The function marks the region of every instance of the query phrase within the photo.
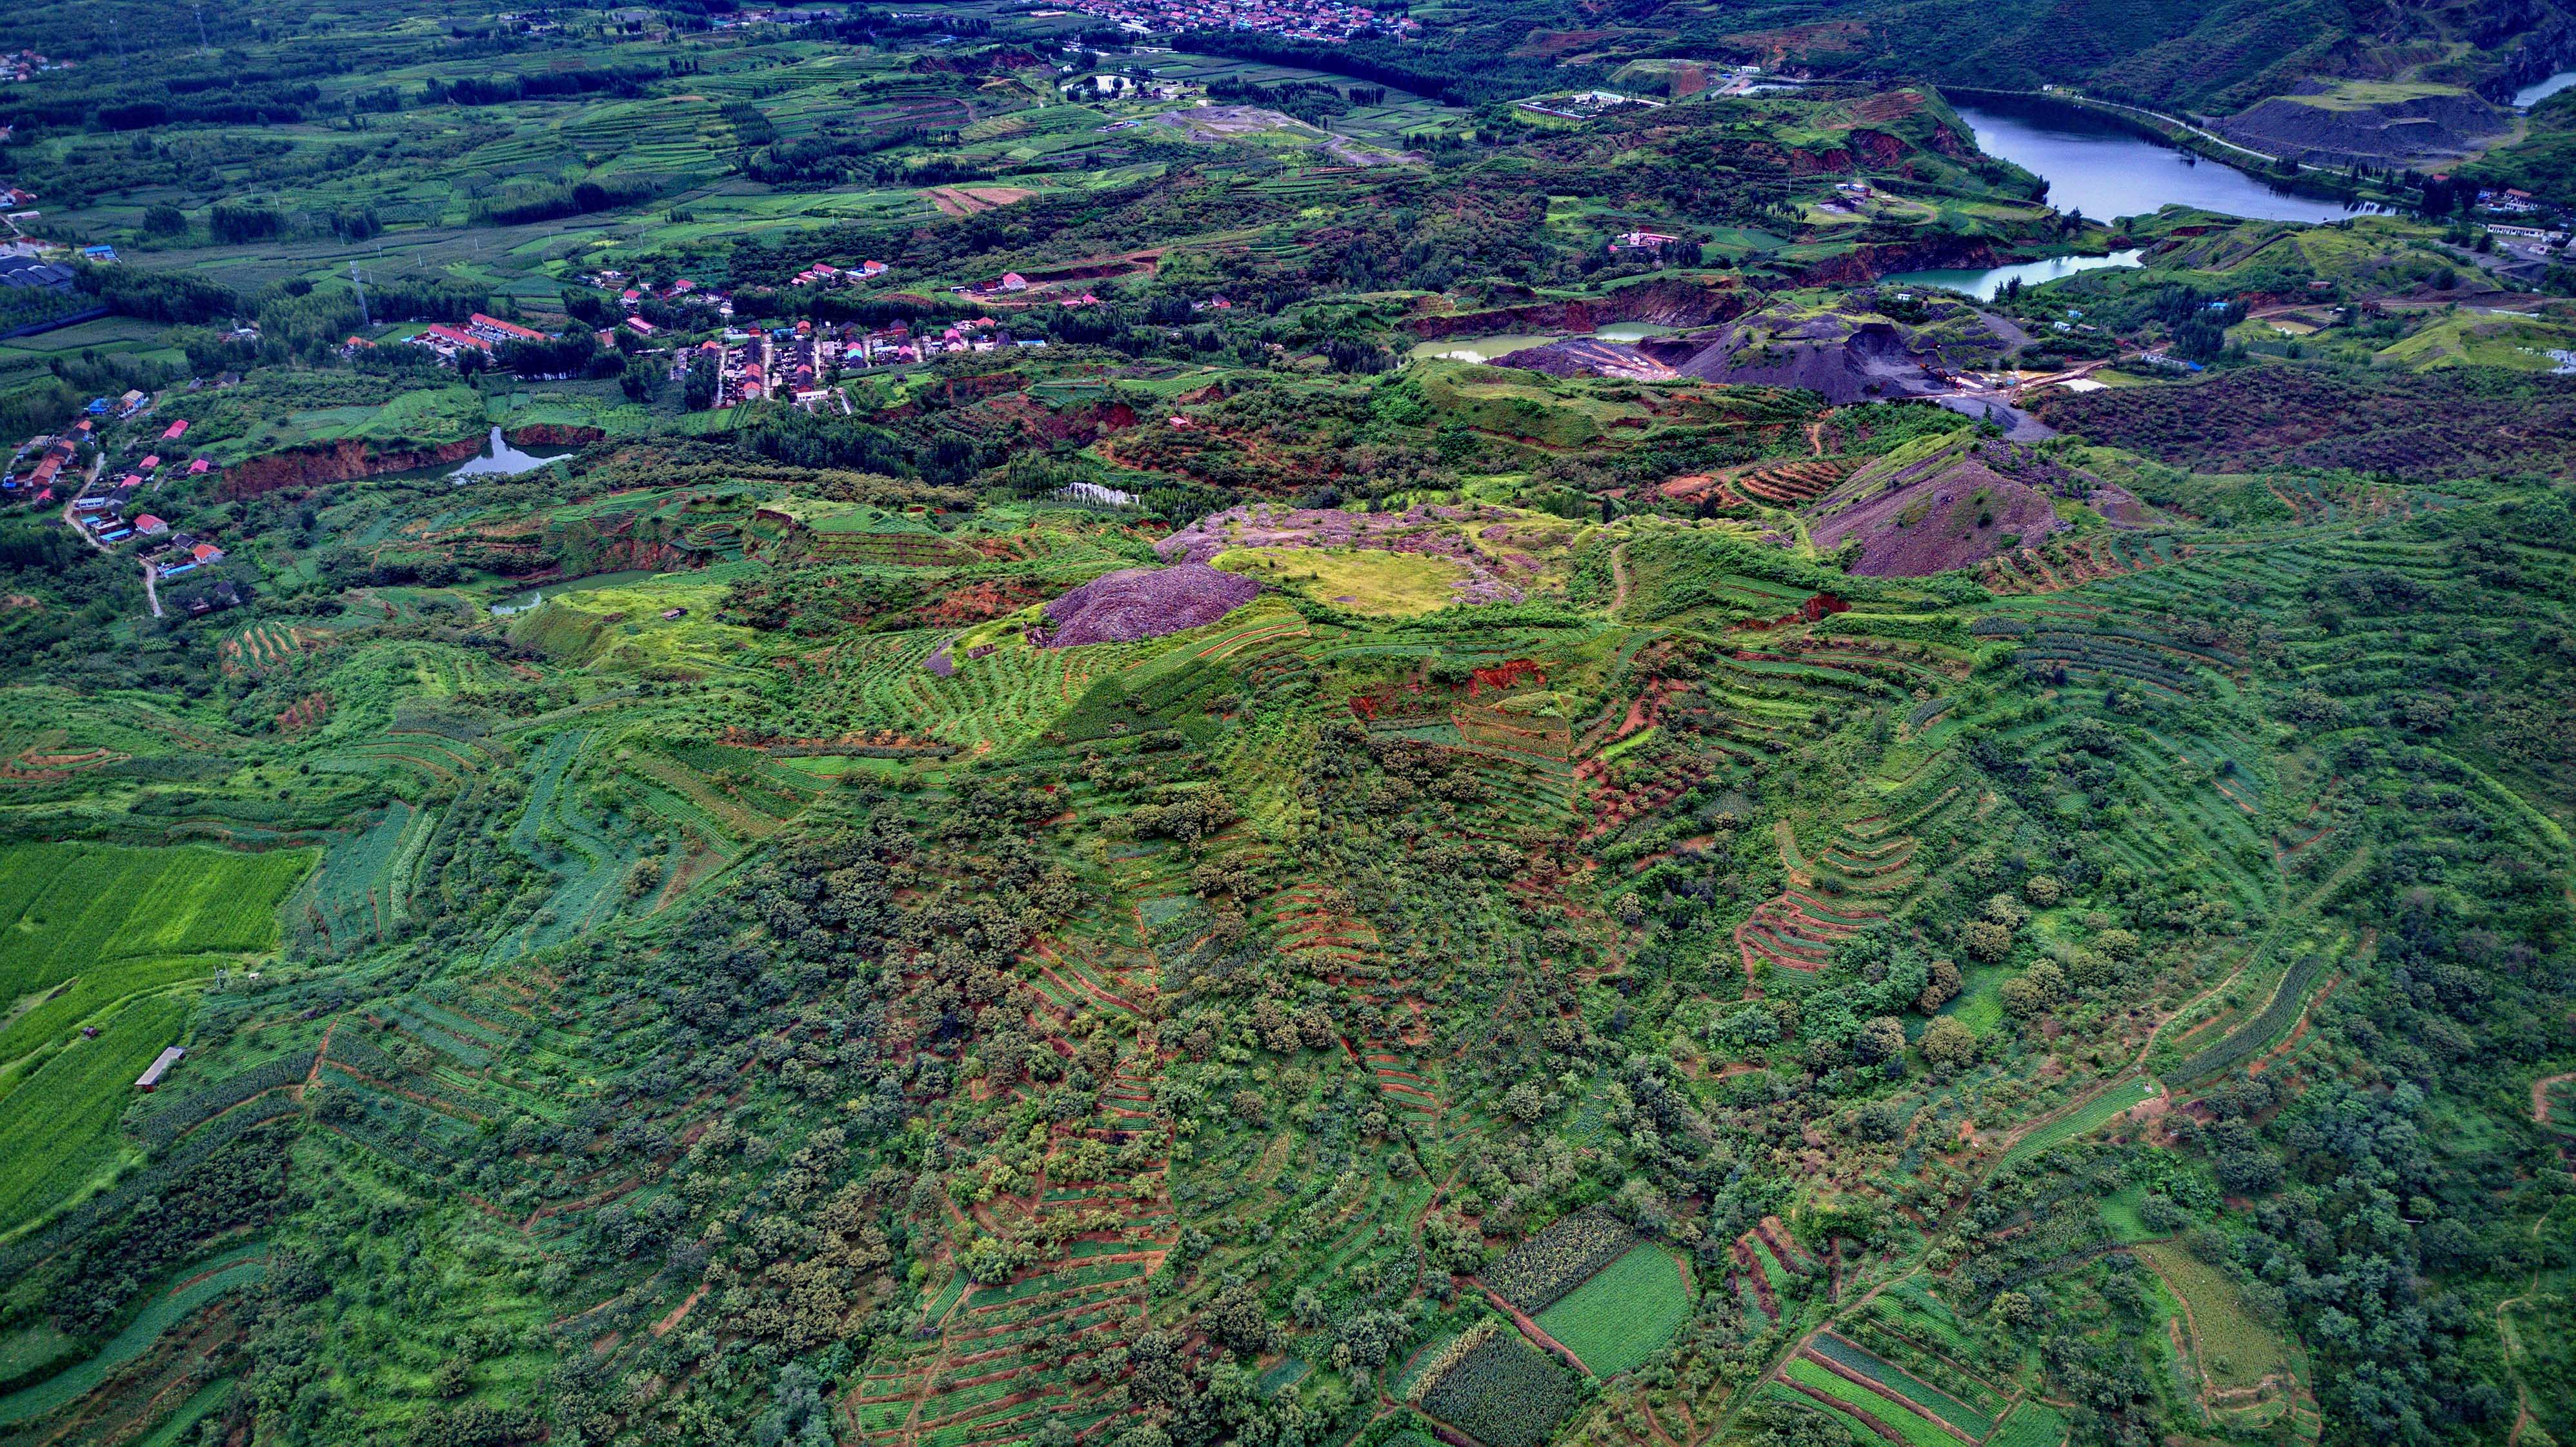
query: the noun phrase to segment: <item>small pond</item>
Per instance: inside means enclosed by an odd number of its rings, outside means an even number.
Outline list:
[[[570,455],[576,448],[539,446],[522,449],[509,443],[500,427],[493,426],[482,453],[458,466],[448,476],[460,479],[478,477],[516,475],[535,470],[558,458]]]
[[[1964,293],[1984,302],[1994,299],[2011,282],[2017,279],[2027,288],[2090,270],[2114,268],[2135,268],[2142,265],[2142,250],[2133,249],[2100,256],[2066,256],[1984,269],[1934,269],[1888,274],[1877,283],[1883,293],[1890,288],[1915,287]]]

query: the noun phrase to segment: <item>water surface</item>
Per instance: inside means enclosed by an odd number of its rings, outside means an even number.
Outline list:
[[[2295,195],[2235,169],[2144,138],[2104,118],[2065,105],[1989,103],[1956,108],[1973,129],[1979,149],[2015,163],[2050,182],[2047,200],[2060,211],[2075,211],[2095,220],[2149,214],[2170,203],[2248,219],[2320,223],[2343,219],[2364,209],[2336,201]]]
[[[459,466],[447,475],[454,478],[516,475],[531,471],[577,450],[569,447],[536,447],[522,450],[509,443],[500,427],[494,425],[491,429],[483,453]]]
[[[1562,338],[1553,335],[1508,334],[1473,338],[1447,338],[1421,343],[1412,349],[1411,356],[1416,359],[1431,358],[1484,363],[1511,352],[1543,346]]]
[[[2012,280],[2019,279],[2026,288],[2087,271],[2108,268],[2134,268],[2142,265],[2142,250],[2133,249],[2100,256],[2066,256],[1984,269],[1935,269],[1889,274],[1879,279],[1880,289],[1908,286],[1961,292],[1987,302],[1995,298]]]
[[[2538,82],[2520,89],[2513,98],[2514,106],[2527,109],[2560,92],[2576,87],[2576,70],[2562,70]]]

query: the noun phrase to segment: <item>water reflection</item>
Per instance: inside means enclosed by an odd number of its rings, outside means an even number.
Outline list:
[[[2134,268],[2142,265],[2142,250],[2132,249],[2101,256],[2067,256],[1985,269],[1934,269],[1890,274],[1879,279],[1880,289],[1908,286],[1961,292],[1982,300],[1992,300],[2017,278],[2027,288],[2090,270],[2110,268]]]
[[[2296,195],[2232,168],[2144,138],[2107,119],[2065,105],[1984,103],[1957,109],[1973,129],[1979,149],[2015,163],[2050,182],[2049,204],[2099,220],[2149,214],[2166,205],[2180,205],[2248,219],[2321,223],[2344,219],[2362,209],[2343,202]]]
[[[491,430],[483,453],[459,466],[448,475],[455,478],[520,474],[534,470],[575,450],[567,447],[542,447],[522,450],[509,443],[500,427],[495,425]]]

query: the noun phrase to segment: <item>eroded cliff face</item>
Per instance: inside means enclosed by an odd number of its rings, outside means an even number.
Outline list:
[[[1746,310],[1752,298],[1731,278],[1659,280],[1619,289],[1600,297],[1563,301],[1535,301],[1513,306],[1412,318],[1409,324],[1418,335],[1428,340],[1526,330],[1587,332],[1612,322],[1633,321],[1673,327],[1694,327],[1729,320]]]
[[[479,436],[442,444],[386,445],[356,439],[284,449],[249,458],[224,470],[219,495],[227,499],[248,498],[283,489],[329,485],[415,469],[461,463],[480,454],[486,441]],[[584,446],[604,439],[604,430],[589,425],[538,423],[503,430],[512,446]]]
[[[2445,161],[2471,155],[2511,131],[2512,118],[2477,95],[2464,92],[2439,92],[2364,103],[2343,97],[2321,82],[2306,82],[2291,95],[2269,98],[2218,124],[2217,130],[2238,143],[2314,165],[2340,166],[2358,160],[2372,165]]]
[[[1888,273],[1930,269],[1990,267],[2007,264],[2016,259],[2008,249],[1988,239],[1945,237],[1916,242],[1865,244],[1842,256],[1819,262],[1799,274],[1797,281],[1801,286],[1865,285]]]
[[[417,468],[460,463],[481,453],[485,439],[477,437],[433,446],[382,448],[360,439],[287,449],[250,458],[225,470],[218,495],[227,499],[244,499],[283,489],[333,484]]]
[[[575,424],[535,423],[505,430],[505,438],[512,446],[584,446],[603,440],[606,434],[603,429],[594,426]]]

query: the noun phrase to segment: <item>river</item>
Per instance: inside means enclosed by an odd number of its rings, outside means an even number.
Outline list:
[[[2095,221],[2148,214],[2170,203],[2248,219],[2320,223],[2344,219],[2357,211],[2341,202],[2295,195],[2229,167],[2147,139],[2114,122],[2063,104],[1985,102],[1956,108],[1973,129],[1979,149],[2015,163],[2050,182],[2048,201],[2060,211],[2075,211]]]

